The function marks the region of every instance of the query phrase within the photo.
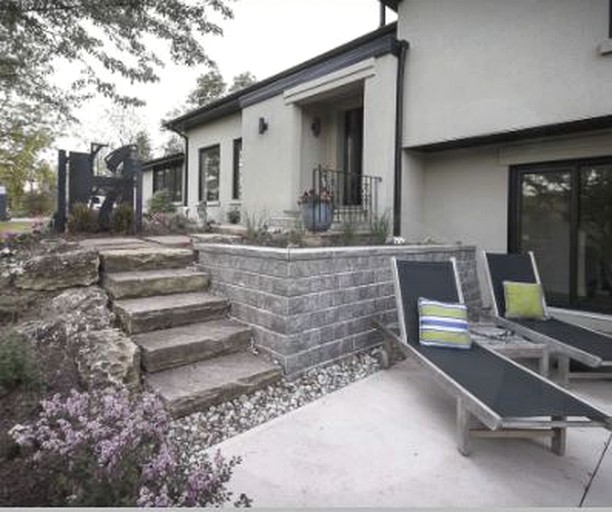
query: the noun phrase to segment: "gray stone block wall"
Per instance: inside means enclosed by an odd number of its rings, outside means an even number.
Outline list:
[[[391,257],[425,261],[446,261],[452,256],[456,257],[465,299],[472,318],[477,318],[481,305],[474,246],[401,246],[300,249],[281,249],[234,245],[208,244],[196,244],[199,266],[211,274],[211,291],[231,299],[231,315],[252,326],[257,345],[281,363],[287,375],[295,375],[309,368],[330,362],[340,357],[380,344],[382,337],[371,325],[372,320],[379,320],[385,323],[396,322],[397,316],[391,268]]]

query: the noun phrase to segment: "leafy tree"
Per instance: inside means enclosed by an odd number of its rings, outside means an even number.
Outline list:
[[[196,87],[189,95],[187,101],[190,108],[197,108],[203,106],[215,100],[224,95],[227,87],[220,72],[217,67],[213,67],[211,70],[197,78],[197,83]]]
[[[146,130],[142,130],[137,133],[135,138],[133,142],[138,148],[138,156],[140,160],[144,161],[152,159],[152,146],[150,136]]]
[[[233,82],[228,91],[230,93],[236,92],[253,84],[257,82],[257,79],[255,75],[249,71],[241,73],[233,78]]]
[[[49,133],[43,130],[35,131],[25,131],[20,128],[15,128],[12,133],[15,146],[11,149],[0,148],[0,182],[6,185],[9,195],[9,201],[11,208],[16,209],[20,204],[25,192],[24,188],[27,183],[36,181],[40,178],[47,179],[49,172],[48,165],[41,160],[40,152],[48,146],[51,139]]]
[[[167,139],[162,148],[163,154],[165,155],[169,155],[184,152],[185,148],[183,139],[178,136],[174,134]]]
[[[31,2],[20,0],[2,0],[0,9],[0,105],[17,100],[39,109],[45,107],[59,116],[69,115],[75,100],[97,93],[124,105],[143,105],[141,99],[121,93],[113,79],[119,76],[134,84],[159,81],[157,72],[163,64],[156,48],[150,44],[150,36],[168,43],[171,61],[185,65],[212,64],[197,36],[223,33],[221,28],[210,15],[231,18],[233,13],[224,0],[78,0]],[[59,88],[52,80],[54,66],[69,64],[74,71],[75,79],[67,90]]]

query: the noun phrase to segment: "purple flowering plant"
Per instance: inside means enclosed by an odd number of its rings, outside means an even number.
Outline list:
[[[153,507],[193,506],[219,506],[230,501],[232,494],[226,487],[235,466],[240,463],[240,458],[224,459],[219,452],[214,457],[202,456],[197,466],[188,467],[181,461],[177,447],[169,435],[170,417],[161,400],[153,394],[130,395],[127,390],[108,389],[101,391],[81,392],[73,391],[66,397],[56,395],[41,403],[41,411],[37,420],[29,424],[15,426],[10,433],[18,444],[33,450],[32,461],[51,470],[57,479],[58,501],[55,505],[88,506],[130,506]],[[251,502],[244,494],[233,505],[249,506]]]

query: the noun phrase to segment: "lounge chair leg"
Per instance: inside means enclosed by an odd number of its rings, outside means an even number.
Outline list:
[[[545,377],[548,378],[550,370],[550,360],[549,351],[546,347],[539,361],[539,374]]]
[[[565,426],[560,428],[553,428],[553,435],[551,443],[551,451],[557,455],[561,456],[565,455],[566,448],[567,434]],[[566,418],[560,417],[552,417],[552,421],[561,421]]]
[[[559,380],[560,384],[564,387],[569,387],[569,370],[570,364],[569,357],[565,355],[557,355],[557,361],[559,376]]]
[[[456,406],[457,412],[456,436],[457,440],[457,448],[462,455],[467,456],[470,454],[470,433],[469,429],[471,416],[469,412],[465,407],[461,398],[457,398],[457,402]]]

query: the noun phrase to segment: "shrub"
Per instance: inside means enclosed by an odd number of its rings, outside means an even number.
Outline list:
[[[98,224],[97,213],[85,204],[81,203],[74,204],[71,212],[68,217],[67,222],[68,231],[74,233],[93,233],[98,231]]]
[[[163,213],[176,213],[176,208],[168,191],[164,189],[156,192],[153,195],[147,202],[147,209],[150,214]]]
[[[235,466],[241,462],[238,457],[227,461],[218,453],[211,459],[203,454],[197,467],[187,467],[177,455],[177,448],[169,436],[170,418],[160,399],[150,393],[131,397],[126,390],[109,390],[80,393],[73,390],[68,397],[55,396],[41,403],[42,410],[36,422],[25,425],[17,425],[11,431],[11,435],[19,445],[37,448],[33,456],[39,463],[53,469],[57,479],[58,500],[53,505],[88,506],[200,506],[222,505],[232,498],[226,487]],[[242,494],[236,505],[250,505],[250,500]]]
[[[345,221],[341,227],[341,235],[340,239],[342,245],[346,246],[350,246],[355,244],[357,237],[355,226],[351,221]]]
[[[31,346],[26,338],[13,331],[9,331],[0,336],[0,396],[7,394],[13,390],[20,386],[30,390],[39,388],[42,383],[41,373],[36,363],[35,357]]]
[[[228,211],[227,216],[229,223],[234,224],[239,224],[241,219],[241,214],[240,209],[236,207],[233,207]]]
[[[387,211],[381,216],[375,215],[371,222],[371,230],[374,241],[374,243],[381,245],[385,244],[387,240],[390,230],[391,224],[390,217]]]
[[[55,206],[55,198],[53,193],[49,192],[37,191],[39,192],[26,192],[22,200],[22,206],[27,216],[34,217],[48,215],[53,213]]]
[[[132,206],[128,204],[121,204],[115,208],[112,213],[110,223],[110,230],[116,233],[128,233],[132,231],[134,223],[134,214]]]
[[[268,231],[267,219],[265,215],[251,214],[247,212],[245,214],[245,225],[246,229],[245,238],[249,243],[264,244],[269,241],[270,235]]]

